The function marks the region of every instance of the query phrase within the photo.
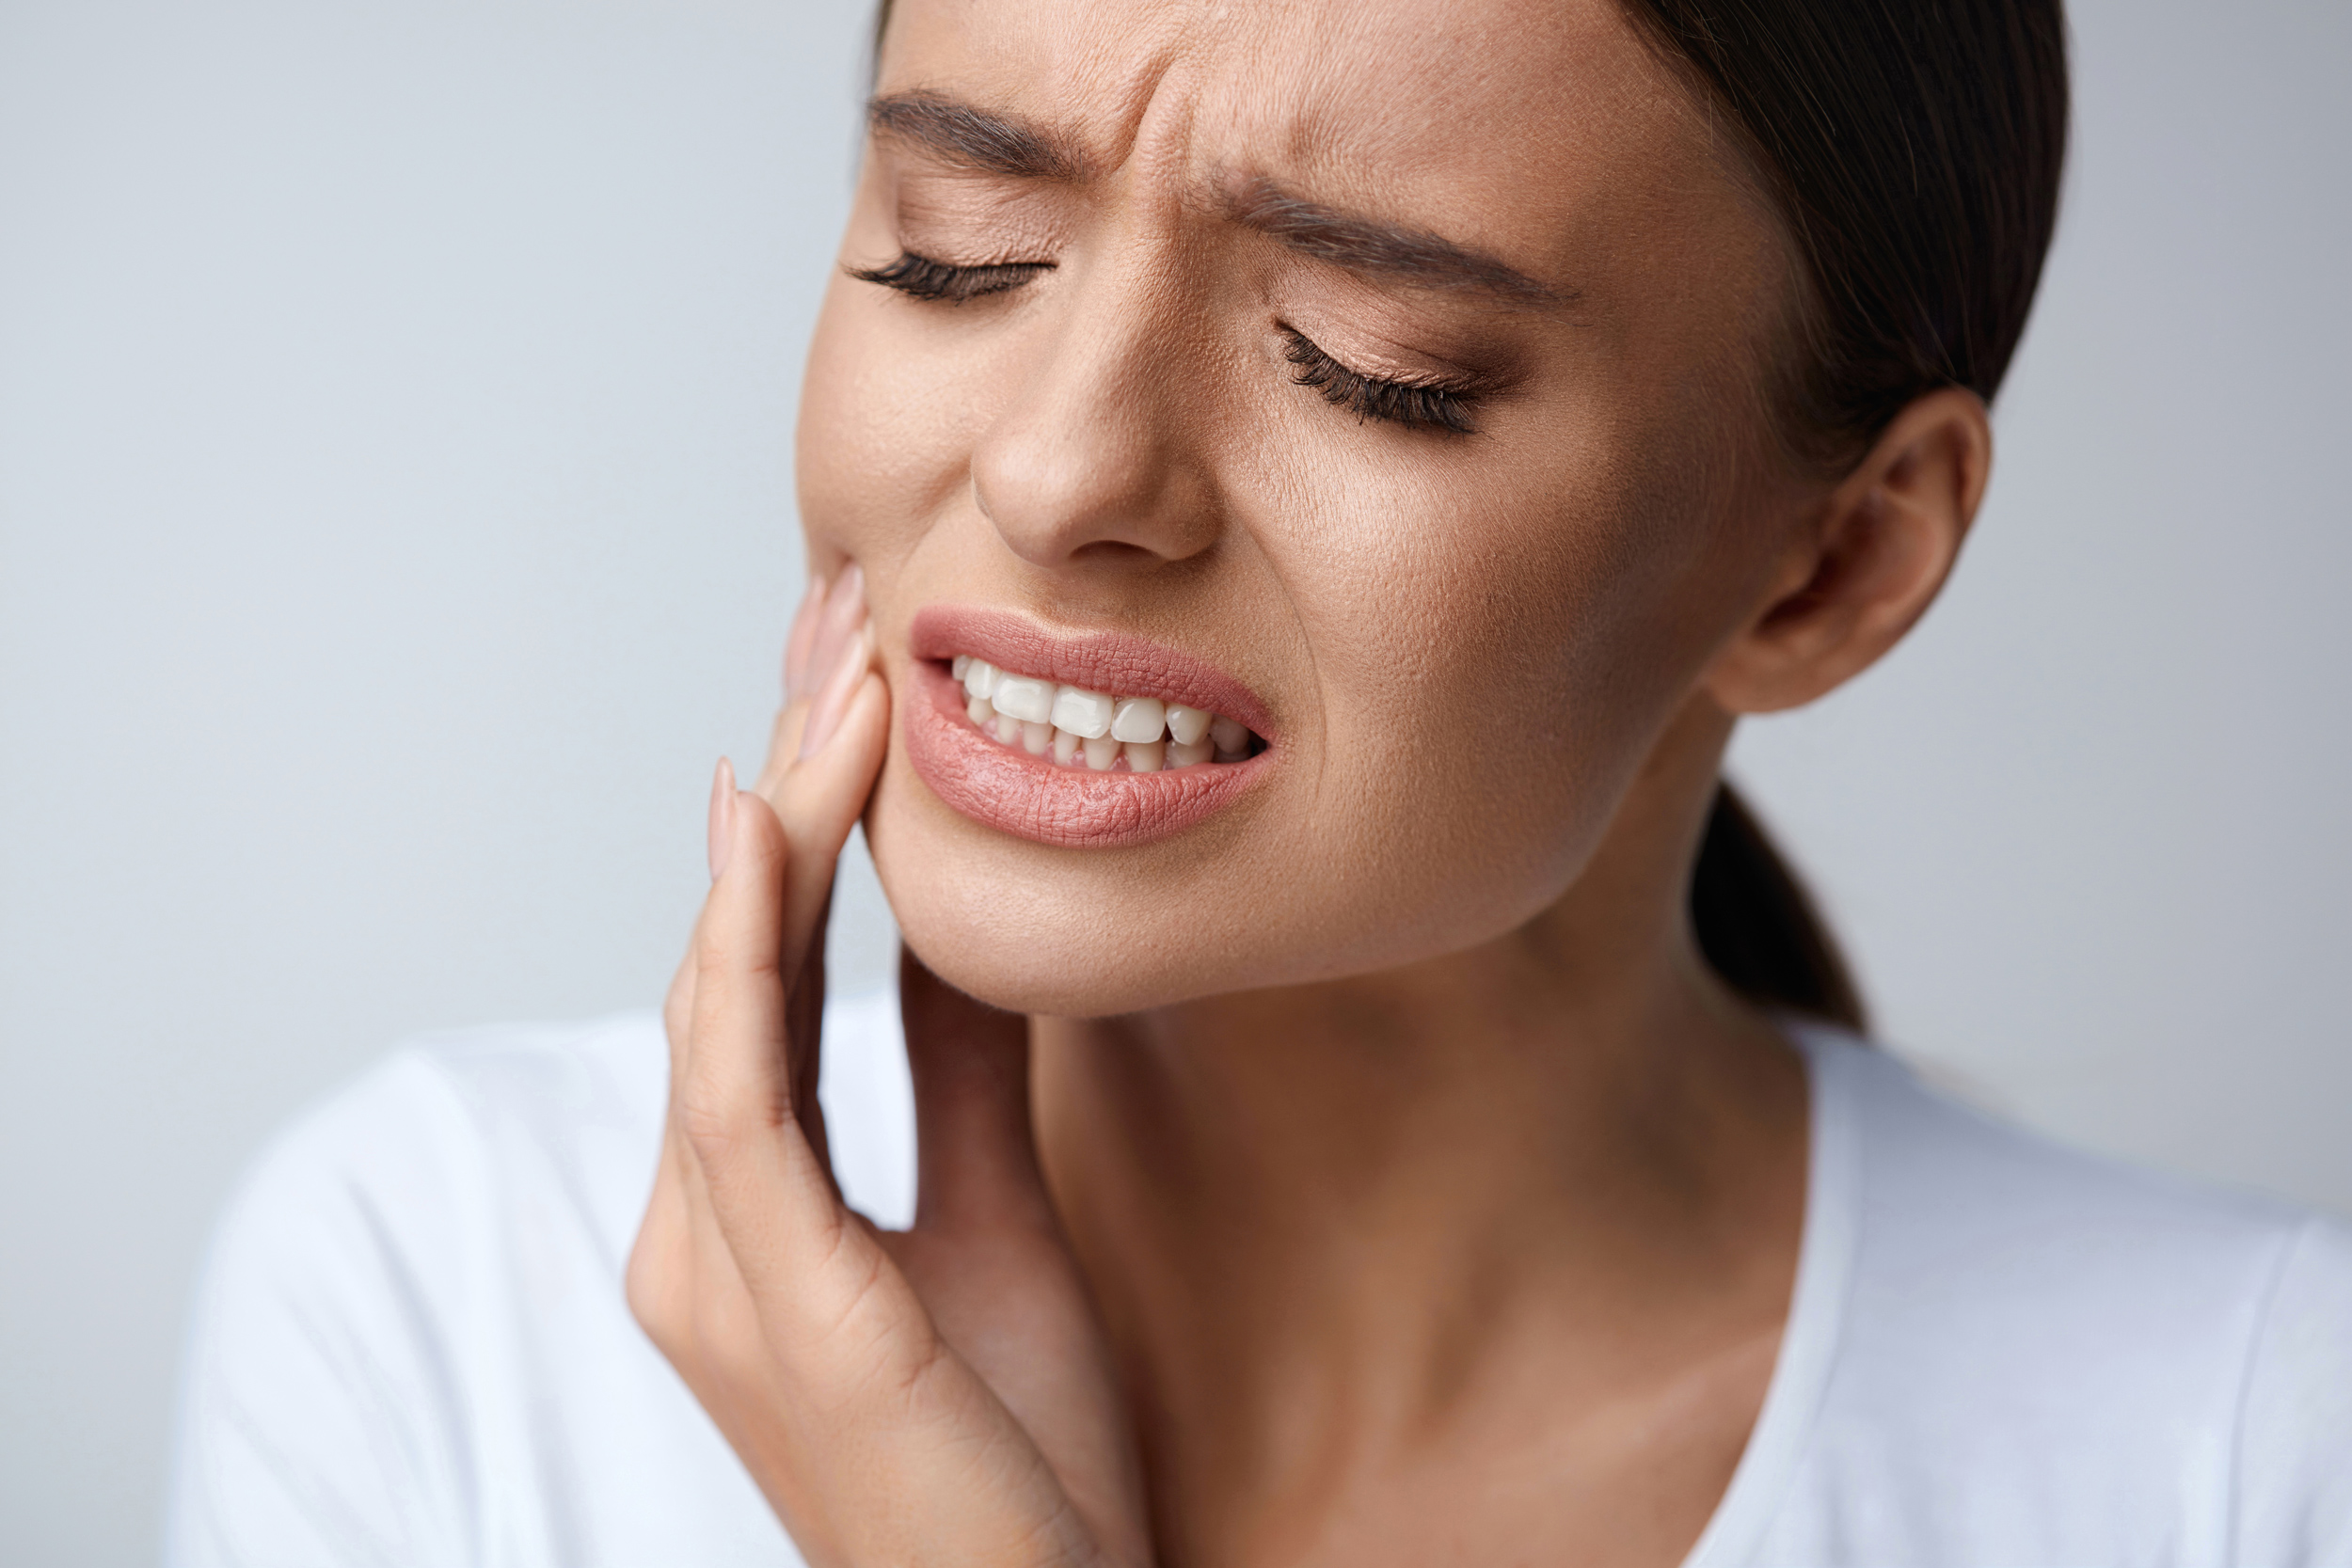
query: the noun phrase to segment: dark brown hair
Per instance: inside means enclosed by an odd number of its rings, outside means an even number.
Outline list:
[[[2055,225],[2069,118],[2065,28],[2059,0],[1621,0],[1635,23],[1694,72],[1716,108],[1738,129],[1804,260],[1801,348],[1780,398],[1790,448],[1828,466],[1849,466],[1914,398],[1953,385],[1993,398],[2018,345]],[[1756,819],[1727,785],[1719,787],[1692,876],[1688,907],[1701,953],[1728,984],[1755,1000],[1862,1029],[1863,1005],[1833,938]]]
[[[1791,450],[1830,468],[1851,465],[1906,404],[1947,385],[1993,398],[2019,342],[2055,224],[2070,109],[2061,0],[1620,0],[1629,18],[1672,58],[1683,64],[1740,138],[1789,230],[1804,265],[1800,347],[1777,397]],[[1701,954],[1725,981],[1751,999],[1861,1029],[1866,1022],[1858,992],[1824,922],[1754,816],[1725,784],[1719,787],[1693,871],[1688,907]],[[882,0],[874,32],[877,55],[891,7]]]
[[[1837,946],[1804,886],[1776,851],[1759,822],[1727,783],[1717,786],[1686,900],[1690,918],[1703,958],[1724,982],[1752,1000],[1862,1031],[1867,1022],[1862,998]]]

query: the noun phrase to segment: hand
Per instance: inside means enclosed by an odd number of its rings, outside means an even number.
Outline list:
[[[791,636],[786,705],[756,789],[739,793],[723,761],[711,808],[713,887],[664,1011],[672,1064],[669,1111],[656,1187],[627,1271],[630,1308],[722,1430],[813,1565],[1142,1564],[1151,1559],[1138,1464],[1101,1328],[1041,1180],[1028,1120],[1027,1021],[965,998],[903,955],[900,990],[917,1110],[920,1192],[913,1228],[885,1233],[843,1205],[830,1170],[818,1085],[824,921],[837,857],[871,790],[885,750],[889,698],[873,660],[855,566],[820,600],[814,587]]]

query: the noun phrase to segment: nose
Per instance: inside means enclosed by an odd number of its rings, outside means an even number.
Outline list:
[[[1215,421],[1203,417],[1213,354],[1199,328],[1201,313],[1154,294],[1148,281],[1098,275],[1094,278],[1068,277],[1069,292],[1041,331],[1008,396],[971,453],[971,481],[977,508],[1014,554],[1041,568],[1145,569],[1194,556],[1213,545],[1221,527],[1200,442]]]

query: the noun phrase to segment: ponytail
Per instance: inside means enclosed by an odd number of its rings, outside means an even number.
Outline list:
[[[1689,910],[1698,946],[1707,962],[1732,989],[1759,1005],[1798,1012],[1862,1034],[1867,1025],[1860,994],[1834,939],[1804,887],[1772,846],[1759,822],[1727,784],[1718,785],[1690,886]]]
[[[1692,73],[1772,196],[1804,264],[1798,352],[1775,378],[1782,435],[1789,450],[1832,474],[1845,471],[1906,404],[1939,388],[1958,385],[1992,401],[2022,334],[2055,225],[2071,109],[2062,0],[1937,0],[1932,5],[1867,0],[1620,0],[1627,14]],[[1862,1031],[1865,1012],[1850,973],[1805,891],[1733,790],[1719,784],[1688,894],[1690,916],[1704,958],[1734,990],[1756,1001]]]

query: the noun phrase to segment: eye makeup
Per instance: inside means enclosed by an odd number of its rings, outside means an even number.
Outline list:
[[[1289,343],[1283,357],[1297,369],[1293,384],[1316,388],[1329,404],[1354,413],[1359,422],[1372,420],[1469,436],[1477,430],[1470,413],[1477,398],[1472,388],[1436,377],[1409,381],[1371,376],[1348,368],[1295,328],[1284,323],[1280,328]]]
[[[1297,370],[1292,383],[1316,390],[1328,404],[1354,414],[1359,423],[1370,420],[1454,435],[1473,435],[1477,427],[1470,414],[1478,396],[1473,387],[1433,376],[1409,380],[1374,376],[1349,368],[1288,323],[1277,324],[1286,342],[1284,358]],[[908,250],[880,268],[848,268],[850,277],[922,300],[957,305],[1020,288],[1055,266],[1052,262],[949,263]]]
[[[977,297],[1011,291],[1054,267],[1052,262],[1023,262],[962,265],[940,261],[907,250],[896,260],[879,268],[849,270],[851,277],[878,284],[919,299],[961,304]]]

